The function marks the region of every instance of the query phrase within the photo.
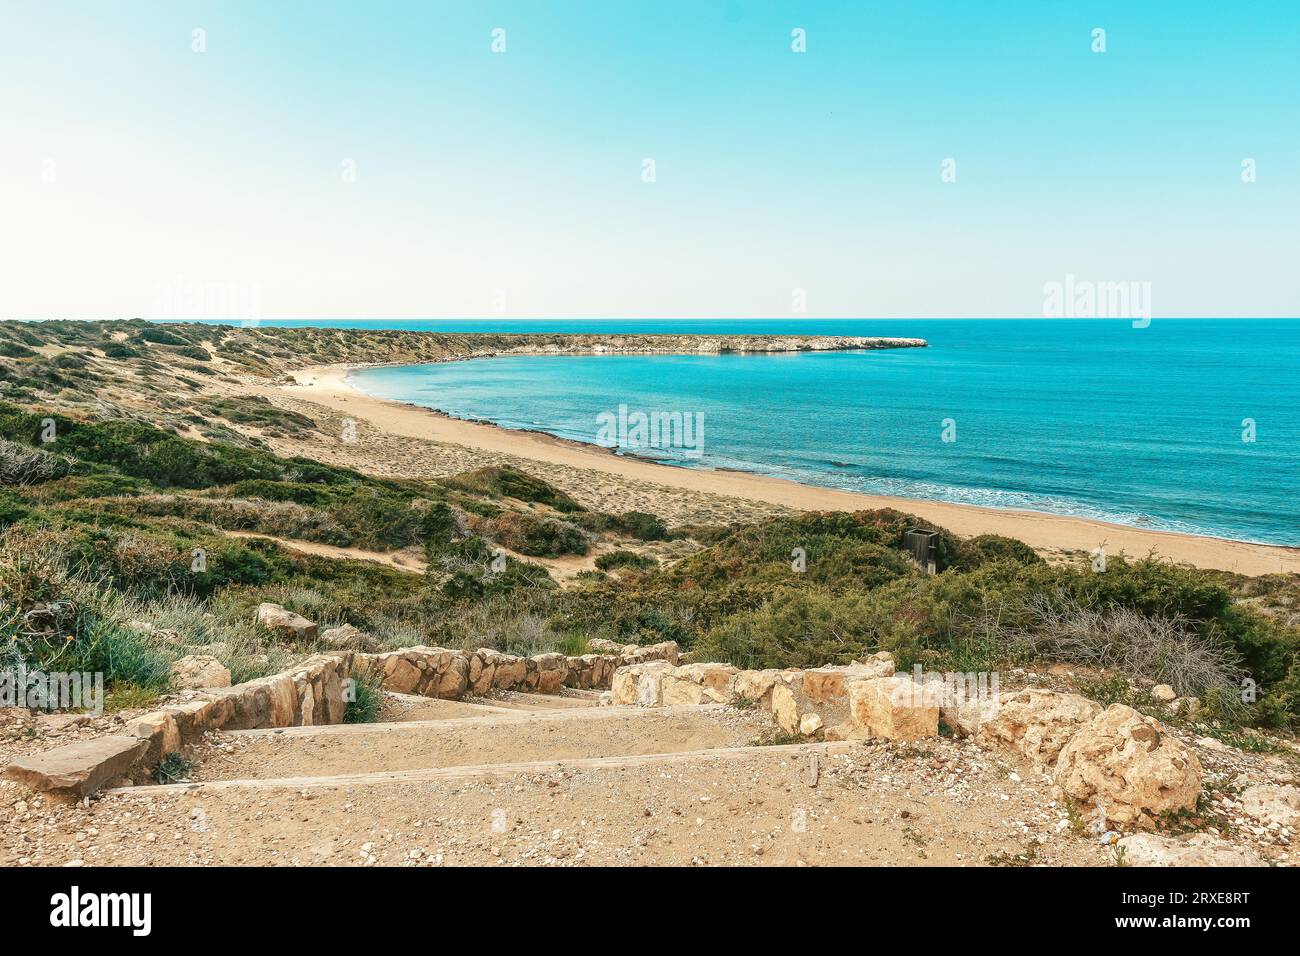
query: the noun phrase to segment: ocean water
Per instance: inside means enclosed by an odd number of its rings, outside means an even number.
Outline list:
[[[655,356],[526,356],[357,371],[352,383],[369,394],[439,409],[456,416],[592,442],[621,405],[633,412],[703,415],[699,458],[678,447],[636,451],[687,467],[735,468],[853,491],[1087,516],[1136,526],[1300,546],[1300,320],[1160,320],[1140,329],[1127,320],[932,320],[620,322],[443,322],[317,323],[469,331],[544,331],[806,333],[916,336],[929,340],[928,349],[781,355]]]

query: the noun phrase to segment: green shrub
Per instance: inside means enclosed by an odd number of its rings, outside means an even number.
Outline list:
[[[353,698],[347,702],[343,719],[343,723],[371,723],[377,720],[382,710],[383,702],[383,672],[377,668],[354,674],[351,685]]]
[[[293,482],[262,479],[250,479],[237,482],[224,492],[228,498],[260,498],[268,501],[289,502],[310,506],[323,505],[329,503],[330,497],[327,487]]]
[[[962,541],[957,544],[952,566],[958,570],[966,571],[973,570],[986,563],[998,560],[1009,560],[1022,565],[1044,564],[1044,560],[1029,546],[1018,540],[994,534],[986,534]]]
[[[352,531],[359,546],[387,550],[422,543],[424,516],[421,511],[413,507],[411,501],[371,487],[358,487],[345,499],[339,500],[331,509],[331,514]]]
[[[561,512],[579,512],[586,510],[567,494],[544,481],[510,466],[489,466],[442,479],[441,483],[446,487],[475,494],[498,498],[507,497],[526,502],[545,504]]]
[[[126,359],[137,358],[142,354],[139,351],[124,343],[113,342],[104,344],[100,347],[106,358],[115,359]]]
[[[268,400],[259,396],[220,397],[204,403],[201,407],[206,413],[224,418],[230,422],[266,428],[278,428],[292,433],[315,429],[317,423],[306,415],[276,406]]]
[[[460,567],[449,573],[440,588],[440,593],[450,600],[458,602],[475,601],[519,591],[547,590],[555,588],[555,584],[544,569],[534,564],[508,559],[502,571],[491,571],[488,565],[470,568]]]
[[[422,521],[422,528],[427,560],[431,563],[440,555],[447,551],[458,533],[458,524],[454,513],[446,503],[438,502],[433,504],[425,511]]]
[[[569,554],[580,555],[586,554],[590,548],[590,542],[584,531],[571,523],[553,518],[544,518],[530,513],[514,512],[504,512],[492,521],[493,538],[504,547],[525,555],[551,557]]]
[[[607,531],[636,538],[643,541],[657,541],[668,540],[671,535],[666,525],[656,516],[644,512],[631,511],[620,514],[589,514],[584,516],[583,526],[595,531]]]
[[[193,764],[179,752],[168,752],[155,770],[154,775],[156,782],[161,785],[171,784],[184,780],[193,768]]]
[[[171,333],[162,327],[152,326],[141,329],[138,333],[138,339],[142,341],[157,344],[177,346],[188,344],[187,340]]]
[[[601,555],[595,559],[595,566],[602,570],[610,570],[618,568],[628,568],[639,570],[658,567],[658,561],[652,557],[642,555],[626,550],[616,550]]]
[[[698,659],[726,661],[745,668],[817,667],[826,664],[845,664],[874,652],[879,644],[875,620],[864,598],[845,597],[813,589],[790,589],[774,596],[772,600],[760,608],[733,615],[704,634],[695,648]]]

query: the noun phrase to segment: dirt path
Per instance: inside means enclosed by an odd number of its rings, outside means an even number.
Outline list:
[[[656,710],[588,706],[592,699],[515,694],[513,700],[474,702],[428,701],[429,720],[216,734],[194,749],[192,782],[107,791],[88,803],[69,805],[31,794],[19,812],[29,823],[19,840],[3,840],[3,862],[12,864],[257,865],[953,865],[1108,864],[1111,859],[1095,839],[1078,833],[1051,797],[1047,783],[971,744],[938,738],[921,746],[860,743],[755,746],[772,732],[766,716],[726,707],[675,707]]]
[[[317,542],[286,538],[253,532],[223,529],[223,534],[235,538],[268,540],[294,551],[336,559],[361,560],[383,564],[399,570],[420,574],[425,571],[426,563],[412,548],[401,551],[381,552],[351,547],[335,546]]]
[[[337,559],[370,561],[415,574],[423,574],[428,566],[425,558],[415,549],[409,548],[398,551],[382,552],[281,537],[254,532],[223,529],[223,534],[236,538],[269,540],[291,551]],[[551,558],[525,555],[496,545],[513,559],[540,565],[545,568],[555,581],[563,585],[576,581],[578,573],[595,569],[595,563],[600,554],[614,548],[608,545],[596,545],[588,555]]]
[[[201,865],[875,865],[1106,865],[1110,858],[1095,839],[1073,833],[1063,811],[1052,805],[1043,784],[1015,781],[1008,766],[972,747],[941,740],[926,748],[858,745],[820,757],[815,783],[811,777],[809,747],[756,747],[714,755],[666,755],[543,768],[498,766],[478,775],[448,774],[427,779],[357,778],[316,787],[222,785],[116,791],[89,805],[57,808],[59,827],[46,838],[24,846],[30,862]]]
[[[569,709],[401,723],[292,728],[276,731],[248,731],[210,735],[209,742],[194,751],[193,780],[266,779],[391,772],[487,764],[510,764],[612,756],[633,756],[743,746],[760,737],[771,724],[765,715],[728,708],[691,708],[644,709],[602,708]]]
[[[188,749],[195,766],[180,784],[113,789],[74,805],[0,781],[9,809],[0,836],[0,865],[766,865],[1115,865],[1110,850],[1053,796],[1050,780],[1009,752],[943,737],[912,743],[868,741],[782,743],[760,711],[719,706],[644,709],[597,706],[595,693],[504,694],[455,702],[388,694],[384,723],[218,733]],[[1289,837],[1246,820],[1231,795],[1248,783],[1293,781],[1294,758],[1184,740],[1197,748],[1206,776],[1206,812],[1280,866],[1289,863]]]

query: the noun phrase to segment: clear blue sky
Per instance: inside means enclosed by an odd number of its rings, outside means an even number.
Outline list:
[[[255,297],[260,317],[687,317],[791,316],[794,289],[804,289],[808,317],[1040,315],[1046,281],[1150,281],[1156,316],[1300,315],[1300,2],[1114,2],[518,2],[514,3],[84,2],[6,0],[0,32],[0,317],[220,316],[217,289]],[[791,52],[792,29],[806,30],[807,53]],[[1256,160],[1257,182],[1242,183],[1242,160]],[[505,29],[506,52],[492,53],[492,29]],[[1091,50],[1096,27],[1106,29],[1106,53]],[[941,181],[942,162],[956,160],[956,182]],[[193,52],[193,29],[205,30],[206,53]],[[642,181],[643,159],[654,159],[656,182]]]

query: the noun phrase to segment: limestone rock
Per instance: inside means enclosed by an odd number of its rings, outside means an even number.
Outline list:
[[[327,647],[340,649],[368,651],[378,646],[376,640],[369,634],[350,624],[344,624],[337,627],[328,629],[320,633],[320,640]]]
[[[869,656],[865,661],[853,661],[848,668],[856,674],[867,677],[882,677],[893,676],[896,672],[896,665],[892,652],[882,651]]]
[[[998,712],[999,702],[996,697],[968,700],[942,706],[940,712],[940,720],[952,730],[957,737],[963,738],[976,736],[984,725],[995,718]]]
[[[1154,686],[1151,690],[1151,696],[1158,701],[1165,703],[1170,703],[1177,699],[1177,694],[1171,686],[1167,684],[1160,684]]]
[[[1186,837],[1167,837],[1142,832],[1119,839],[1117,846],[1124,865],[1142,867],[1260,867],[1267,864],[1249,847],[1236,847],[1211,834],[1201,833]]]
[[[536,663],[538,674],[537,691],[546,694],[557,694],[563,686],[569,674],[568,660],[563,654],[555,653],[548,653],[535,656],[531,659]]]
[[[260,604],[257,611],[257,622],[267,628],[293,640],[311,641],[318,637],[317,625],[307,619],[276,604],[267,602]]]
[[[850,679],[848,683],[850,718],[850,735],[856,738],[872,738],[893,741],[912,741],[937,735],[941,694],[937,685],[918,683],[905,675]]]
[[[642,707],[656,707],[664,705],[662,681],[665,675],[673,670],[673,665],[666,661],[653,661],[638,665],[633,665],[635,676],[633,704]],[[617,696],[614,702],[619,703]]]
[[[231,672],[215,658],[209,655],[190,655],[175,661],[171,666],[171,687],[176,690],[212,688],[222,688],[231,686]]]
[[[1294,828],[1300,817],[1300,789],[1290,785],[1272,785],[1263,784],[1251,786],[1242,792],[1239,799],[1245,813],[1267,825],[1275,823],[1282,827]]]
[[[497,689],[511,689],[519,687],[525,684],[528,673],[527,660],[521,657],[505,654],[499,654],[495,659],[495,665],[492,686]]]
[[[823,704],[845,696],[847,692],[846,681],[851,674],[846,668],[823,667],[804,670],[802,681],[802,692],[809,703],[814,705]],[[863,677],[888,676],[874,673],[869,674],[863,673]]]
[[[286,727],[296,724],[298,700],[297,692],[291,674],[281,673],[249,682],[266,687],[270,706],[269,727]]]
[[[735,699],[734,682],[738,669],[733,666],[719,663],[697,663],[669,669],[662,675],[662,706],[687,705],[696,705],[712,703],[730,703]]]
[[[322,677],[321,686],[314,692],[315,702],[320,710],[318,717],[313,718],[314,722],[329,724],[341,723],[346,712],[347,702],[344,692],[344,683],[347,671],[333,670]]]
[[[126,727],[127,735],[148,741],[148,746],[141,759],[148,765],[156,764],[165,758],[167,754],[179,751],[182,745],[182,738],[179,725],[174,715],[166,711],[157,711],[138,718]]]
[[[813,736],[823,727],[823,722],[820,716],[815,713],[806,713],[800,718],[799,725],[799,733],[804,736]]]
[[[797,695],[788,683],[778,682],[772,687],[770,701],[771,710],[774,721],[781,730],[788,734],[797,733],[800,721],[799,700]]]
[[[611,692],[612,703],[616,705],[632,705],[646,707],[655,707],[662,706],[662,683],[663,675],[672,669],[672,665],[664,661],[618,667],[612,679]]]
[[[164,709],[176,720],[182,739],[222,727],[232,711],[234,706],[224,699],[199,698],[195,700],[169,705]]]
[[[469,683],[470,659],[463,655],[447,653],[441,656],[437,663],[438,682],[436,692],[437,697],[443,699],[459,699],[468,691]]]
[[[666,661],[675,666],[679,663],[679,649],[676,641],[667,641],[647,646],[625,645],[620,654],[621,663],[633,664],[659,660]]]
[[[315,690],[311,682],[304,682],[302,687],[298,688],[300,717],[300,725],[305,726],[311,726],[316,724],[316,701]]]
[[[58,735],[90,722],[90,716],[85,714],[59,713],[38,713],[35,718],[35,725],[38,733],[45,735]]]
[[[104,736],[80,741],[39,754],[19,758],[5,767],[4,776],[37,791],[51,791],[61,795],[79,798],[92,794],[107,782],[127,774],[149,747],[149,741],[132,736]]]
[[[383,663],[383,687],[387,690],[399,693],[414,693],[423,678],[423,673],[413,662],[398,654],[387,655]]]
[[[770,695],[781,671],[774,669],[746,670],[736,673],[733,683],[734,696],[740,700],[751,701],[766,709],[770,709]]]
[[[1062,749],[1078,730],[1101,712],[1100,704],[1078,695],[1034,689],[1003,693],[997,699],[996,708],[990,719],[984,720],[979,728],[977,738],[981,743],[1005,746],[1025,756],[1039,769],[1050,769],[1055,763]]]
[[[1054,774],[1055,785],[1070,799],[1101,808],[1109,821],[1120,825],[1135,824],[1160,813],[1194,809],[1201,792],[1201,767],[1194,753],[1170,734],[1164,733],[1159,723],[1122,704],[1114,704],[1084,726],[1062,748]]]
[[[868,679],[895,676],[896,668],[892,653],[880,652],[862,661],[854,661],[848,666],[825,666],[803,670],[803,691],[809,702],[820,703],[846,695],[846,682],[851,679]]]

